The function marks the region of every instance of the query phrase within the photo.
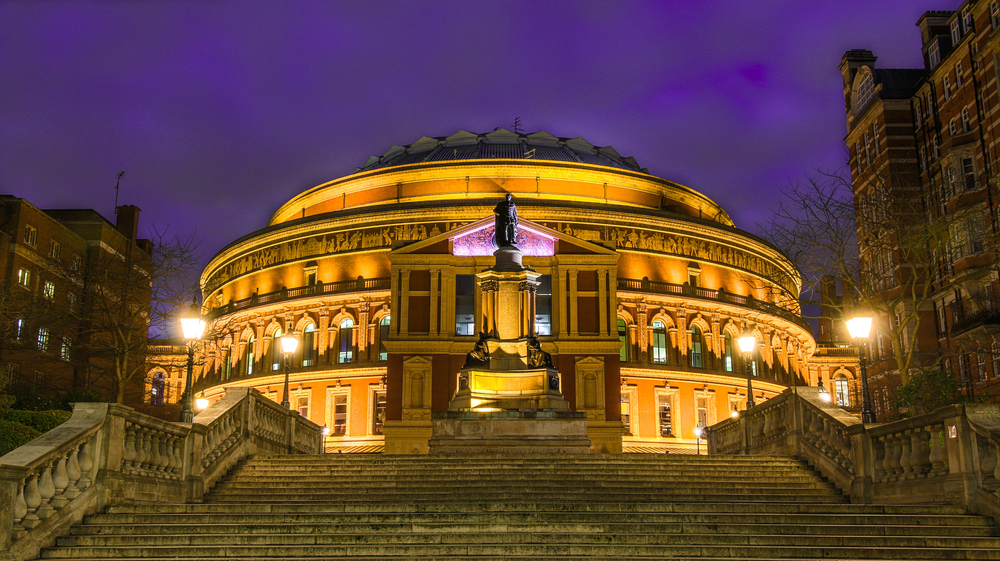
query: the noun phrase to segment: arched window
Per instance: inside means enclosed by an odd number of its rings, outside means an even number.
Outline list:
[[[350,319],[345,319],[341,321],[339,328],[339,344],[338,363],[349,363],[353,361],[353,338],[354,322]]]
[[[388,337],[390,324],[390,316],[386,315],[380,320],[379,327],[379,354],[378,361],[387,361],[388,353],[386,346],[384,344]]]
[[[304,367],[312,366],[315,364],[316,350],[315,325],[311,323],[303,328],[302,343],[302,359],[301,366]]]
[[[850,407],[849,385],[846,376],[840,374],[835,377],[834,381],[836,402],[837,406]]]
[[[726,372],[733,372],[732,336],[727,332],[724,336],[723,357],[724,368]]]
[[[269,344],[267,364],[270,364],[270,370],[275,371],[280,370],[282,365],[281,363],[283,354],[281,343],[281,329],[276,329],[271,338]]]
[[[653,362],[656,364],[667,364],[666,329],[665,324],[659,320],[653,321],[653,339],[652,343],[653,349]]]
[[[874,98],[876,85],[871,71],[866,68],[860,72],[861,76],[852,99],[853,103],[852,111],[854,116],[858,116],[864,111]]]
[[[620,362],[627,362],[628,358],[627,329],[624,319],[618,318],[617,322],[619,341],[621,342],[620,355]]]
[[[151,385],[150,401],[151,405],[163,405],[164,401],[165,383],[165,377],[163,372],[155,372]]]
[[[692,326],[691,331],[691,340],[690,365],[695,368],[703,368],[703,357],[702,353],[703,345],[703,337],[700,329],[696,326]]]
[[[254,373],[254,350],[255,336],[250,335],[246,342],[241,364],[242,368],[241,375],[250,376]]]

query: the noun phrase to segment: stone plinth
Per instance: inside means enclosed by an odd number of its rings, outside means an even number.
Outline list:
[[[492,412],[451,411],[433,413],[433,435],[429,442],[429,454],[502,452],[511,453],[539,452],[544,453],[590,453],[590,441],[587,436],[587,422],[585,413],[565,411],[498,411]]]
[[[461,376],[468,382],[468,387],[459,390],[448,406],[450,411],[460,411],[477,410],[483,412],[495,410],[540,410],[569,411],[569,405],[560,392],[558,386],[558,372],[551,368],[538,368],[526,370],[506,371],[498,371],[475,368],[462,369]]]

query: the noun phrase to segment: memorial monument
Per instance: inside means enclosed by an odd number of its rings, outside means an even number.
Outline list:
[[[458,391],[451,401],[447,412],[434,413],[430,453],[515,451],[588,453],[590,445],[587,435],[586,414],[572,412],[560,389],[560,377],[549,353],[543,351],[535,333],[535,303],[540,274],[522,265],[522,252],[517,248],[518,228],[517,210],[512,196],[508,194],[495,208],[494,266],[476,274],[476,281],[482,299],[479,340],[467,355],[464,366],[459,373]]]

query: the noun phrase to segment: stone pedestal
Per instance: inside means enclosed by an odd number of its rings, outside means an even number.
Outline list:
[[[429,454],[478,453],[505,452],[510,453],[590,453],[591,442],[587,437],[587,422],[585,414],[567,411],[497,411],[489,412],[467,411],[435,412],[432,419],[433,435],[429,442]]]

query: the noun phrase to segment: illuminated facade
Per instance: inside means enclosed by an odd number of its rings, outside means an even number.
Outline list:
[[[517,245],[525,252],[524,264],[541,274],[534,328],[561,375],[561,391],[575,411],[587,412],[589,438],[611,451],[695,448],[695,426],[707,426],[745,407],[747,380],[736,340],[747,327],[759,342],[752,368],[756,403],[794,383],[814,385],[845,369],[834,361],[813,360],[818,346],[798,312],[799,274],[777,249],[735,227],[722,207],[694,190],[652,175],[612,149],[543,133],[517,134],[502,129],[486,134],[459,133],[394,147],[351,174],[307,190],[278,209],[267,226],[230,244],[212,259],[201,277],[210,337],[200,350],[196,389],[216,400],[228,386],[254,386],[277,401],[282,401],[283,364],[278,336],[293,331],[301,342],[290,362],[290,405],[330,430],[330,448],[382,447],[389,453],[426,452],[432,412],[444,411],[457,390],[458,372],[476,342],[482,315],[474,275],[492,265],[493,208],[507,192],[513,194],[522,221]]]

